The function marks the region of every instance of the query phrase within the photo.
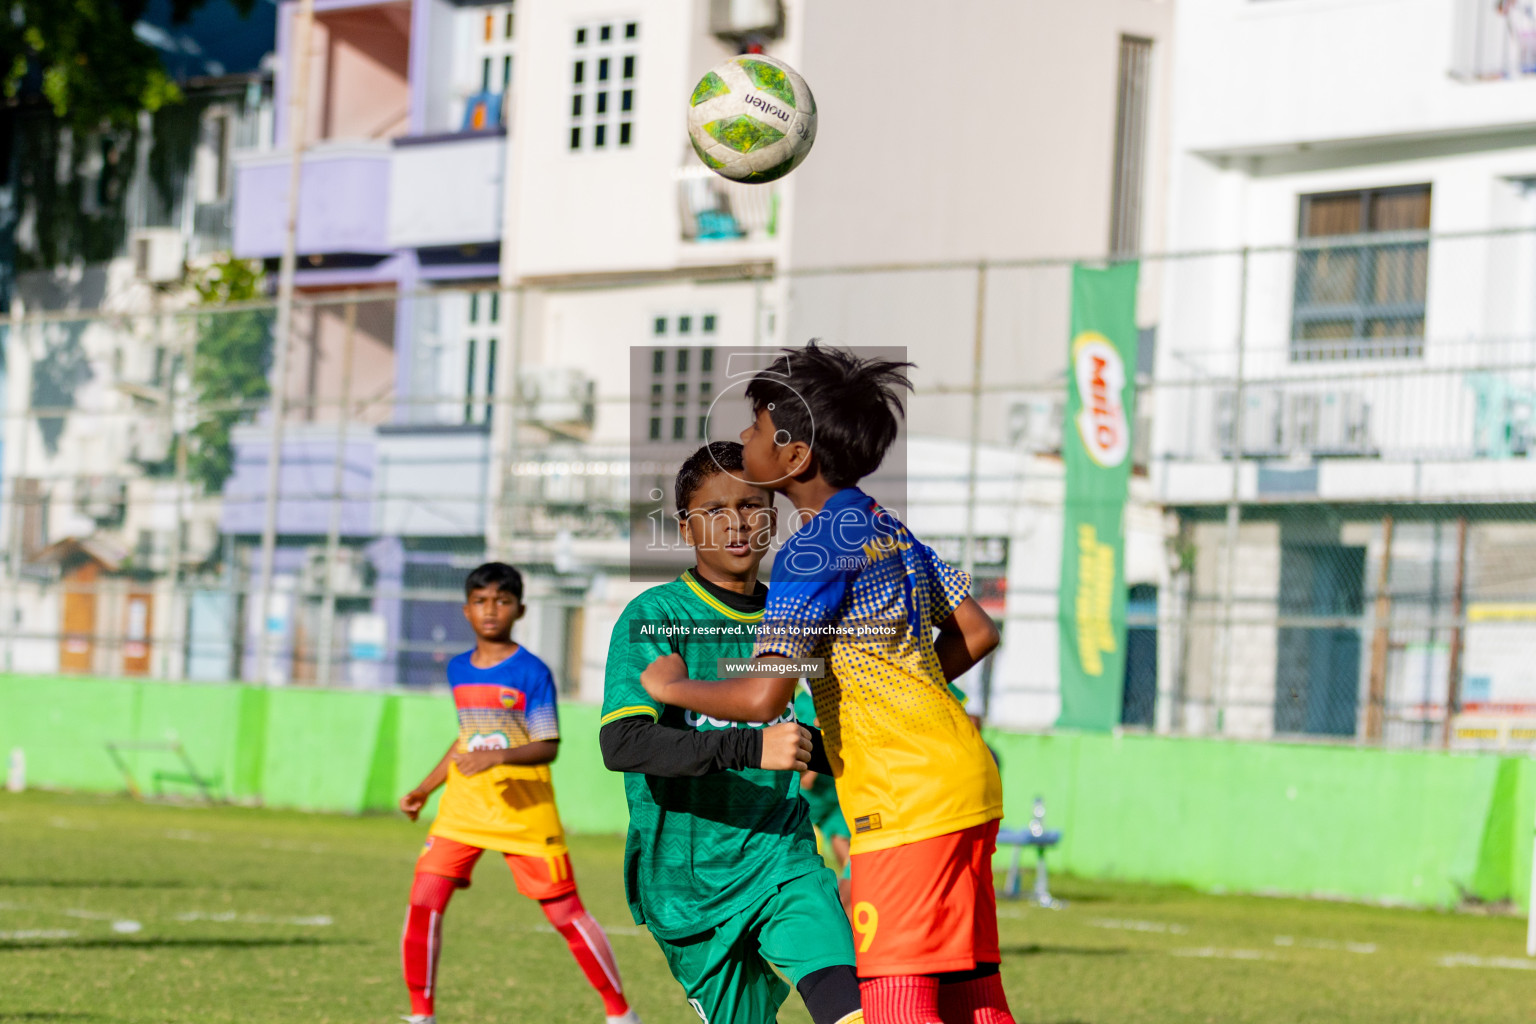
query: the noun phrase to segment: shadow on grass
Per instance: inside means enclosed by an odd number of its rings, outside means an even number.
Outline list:
[[[296,947],[323,947],[364,944],[353,940],[324,940],[310,937],[272,938],[251,937],[207,938],[112,938],[102,937],[47,941],[0,941],[0,953],[22,950],[70,950],[93,949],[128,950],[175,949],[246,949]],[[0,1021],[5,1020],[4,1015],[0,1013]]]
[[[179,889],[194,888],[192,884],[184,880],[124,879],[5,878],[0,876],[0,888],[101,888],[124,889]],[[0,1015],[0,1020],[6,1019]]]
[[[1129,954],[1132,950],[1122,947],[1085,947],[1027,944],[1028,945],[1004,946],[1000,951],[1005,957],[1010,955],[1027,956],[1120,956]]]
[[[92,1020],[99,1021],[112,1019],[95,1014],[55,1011],[30,1011],[10,1012],[0,1011],[0,1022],[23,1021],[59,1021]]]
[[[233,890],[250,891],[269,890],[276,887],[265,883],[235,882],[223,879],[200,882],[183,879],[109,879],[35,878],[10,878],[0,877],[0,888],[103,889],[142,890],[197,890],[220,891]]]

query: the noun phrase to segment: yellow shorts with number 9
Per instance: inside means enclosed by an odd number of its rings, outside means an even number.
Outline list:
[[[992,862],[999,822],[995,820],[914,843],[851,856],[854,939],[858,974],[861,978],[973,970],[979,964],[1000,962]]]

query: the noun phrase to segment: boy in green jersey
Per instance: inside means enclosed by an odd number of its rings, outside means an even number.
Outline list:
[[[839,901],[836,881],[819,856],[796,772],[810,768],[831,774],[817,733],[797,723],[791,706],[770,723],[739,723],[712,719],[655,702],[640,684],[640,673],[656,658],[676,652],[696,677],[716,678],[719,658],[750,659],[767,592],[756,573],[773,535],[772,493],[741,480],[741,444],[716,441],[693,454],[677,474],[676,495],[682,538],[694,548],[697,565],[675,581],[651,588],[629,604],[615,626],[608,657],[600,741],[607,768],[624,772],[630,818],[625,857],[625,886],[633,918],[652,932],[694,1010],[706,1024],[772,1024],[789,990],[781,974],[797,987],[815,1024],[862,1024],[850,928]]]

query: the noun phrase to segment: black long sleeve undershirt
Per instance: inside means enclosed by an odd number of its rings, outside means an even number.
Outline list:
[[[698,777],[716,772],[758,767],[762,759],[762,734],[760,729],[737,728],[702,731],[669,727],[637,714],[611,722],[601,728],[599,738],[605,765],[611,771],[637,772],[660,777]],[[832,774],[819,730],[810,729],[812,736],[811,770]]]

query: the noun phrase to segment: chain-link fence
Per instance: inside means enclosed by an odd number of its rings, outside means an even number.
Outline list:
[[[23,310],[6,323],[0,658],[6,671],[356,687],[437,686],[448,659],[473,641],[461,611],[463,576],[485,558],[509,559],[526,572],[528,614],[517,629],[574,698],[597,699],[613,620],[645,583],[631,579],[633,531],[653,528],[634,495],[669,490],[677,453],[746,425],[721,396],[739,383],[733,355],[806,342],[904,347],[914,370],[898,512],[942,554],[973,571],[976,596],[1003,626],[1003,647],[962,684],[994,723],[1049,728],[1058,714],[1064,429],[1072,260],[811,269],[775,274],[759,267],[578,284],[300,289],[278,381],[270,301],[199,305],[191,291],[145,289],[89,314],[54,313],[49,282],[17,283]],[[1375,203],[1388,212],[1367,224],[1338,204],[1305,214],[1302,244],[1142,259],[1133,472],[1124,523],[1127,625],[1123,725],[1172,733],[1464,747],[1536,745],[1536,539],[1536,290],[1536,232],[1429,235],[1409,195]],[[636,461],[637,440],[674,453]]]

